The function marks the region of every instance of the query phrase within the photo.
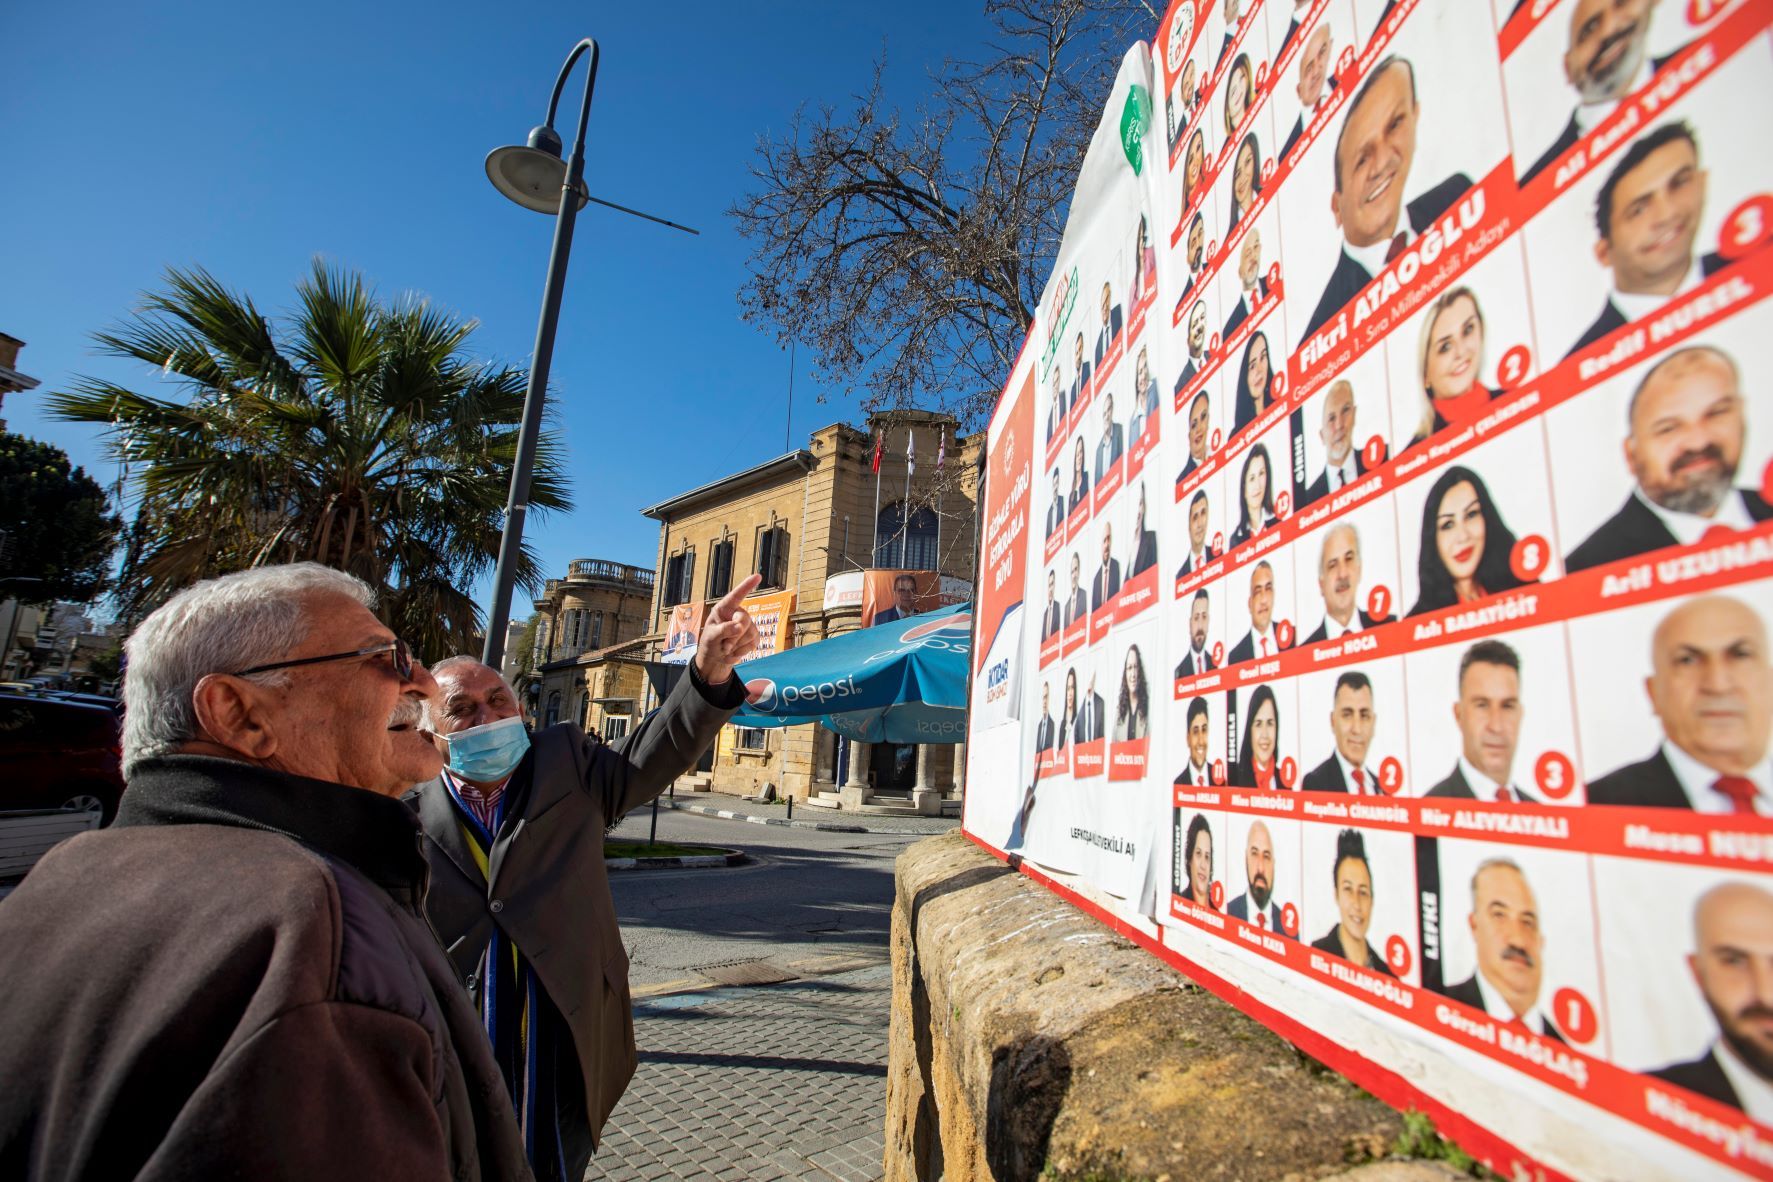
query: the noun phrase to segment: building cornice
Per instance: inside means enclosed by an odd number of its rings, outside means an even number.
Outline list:
[[[702,503],[718,499],[738,488],[792,470],[803,472],[811,471],[817,464],[816,457],[807,449],[796,449],[753,467],[696,488],[641,510],[643,515],[662,522],[683,511]]]

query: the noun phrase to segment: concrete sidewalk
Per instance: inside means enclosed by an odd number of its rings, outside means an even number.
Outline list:
[[[875,1182],[882,1177],[890,966],[884,964],[823,978],[764,987],[712,989],[635,1001],[639,1070],[612,1115],[602,1146],[591,1163],[586,1182],[650,1182],[661,1179],[719,1179],[725,1182]]]
[[[784,803],[763,803],[717,793],[659,797],[660,807],[756,824],[781,825],[832,832],[875,833],[926,836],[948,832],[960,825],[960,817],[885,816],[826,809],[802,804],[795,805],[792,820]],[[645,813],[643,809],[629,815],[637,816]]]

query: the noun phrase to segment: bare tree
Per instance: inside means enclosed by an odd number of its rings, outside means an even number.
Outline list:
[[[986,12],[997,31],[981,62],[949,59],[931,73],[931,92],[909,118],[883,105],[882,62],[846,117],[823,105],[814,115],[801,110],[783,139],[761,139],[754,175],[760,185],[729,211],[753,246],[751,276],[739,295],[745,318],[811,347],[825,382],[862,393],[866,408],[920,406],[953,412],[967,431],[982,426],[1021,345],[1059,246],[1077,174],[1125,49],[1150,32],[1158,14],[1141,0],[988,0]]]

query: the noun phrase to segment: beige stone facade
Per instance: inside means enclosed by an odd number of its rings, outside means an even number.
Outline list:
[[[532,652],[520,655],[535,687],[534,712],[539,725],[570,721],[613,740],[636,724],[645,704],[645,638],[654,589],[654,573],[647,569],[600,559],[578,559],[570,563],[565,579],[548,579],[543,594],[533,602],[540,617]]]
[[[715,600],[754,571],[765,575],[761,591],[793,590],[797,597],[790,630],[793,646],[809,644],[859,627],[858,606],[824,608],[827,579],[871,568],[929,570],[971,582],[976,545],[976,465],[984,434],[958,437],[953,417],[904,410],[876,415],[864,429],[835,423],[812,433],[806,446],[642,510],[660,523],[656,584],[648,624],[649,649],[657,655],[675,603]],[[841,795],[850,806],[875,793],[908,796],[919,786],[925,797],[956,792],[954,746],[850,748],[822,726],[808,725],[770,730],[724,729],[700,785],[749,795],[772,783],[778,793],[834,805]],[[882,454],[878,479],[871,465],[877,438]],[[944,439],[946,456],[937,472],[938,447]]]

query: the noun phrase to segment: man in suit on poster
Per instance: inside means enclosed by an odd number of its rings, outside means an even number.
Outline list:
[[[1119,462],[1124,452],[1125,443],[1124,426],[1115,420],[1113,393],[1109,391],[1104,394],[1102,410],[1102,434],[1097,446],[1095,460],[1095,481],[1100,484],[1113,466]]]
[[[1102,695],[1097,692],[1095,675],[1093,672],[1087,687],[1079,703],[1079,712],[1074,725],[1074,742],[1086,743],[1103,739],[1105,734],[1105,704]]]
[[[1212,671],[1215,667],[1211,654],[1205,647],[1210,620],[1210,602],[1207,590],[1203,587],[1195,592],[1191,602],[1189,621],[1189,633],[1190,647],[1175,671],[1178,679]]]
[[[1307,644],[1336,639],[1374,627],[1375,621],[1356,605],[1361,575],[1360,539],[1356,526],[1343,521],[1325,531],[1320,549],[1318,581],[1325,608],[1325,618],[1307,638]]]
[[[1380,781],[1366,762],[1376,725],[1372,686],[1368,677],[1358,670],[1349,670],[1339,676],[1334,690],[1330,723],[1335,747],[1329,757],[1305,776],[1302,786],[1306,791],[1331,792],[1377,795],[1381,793]]]
[[[1053,496],[1046,519],[1045,537],[1050,539],[1062,530],[1067,512],[1066,501],[1063,490],[1061,470],[1057,466],[1052,471]]]
[[[1274,58],[1277,65],[1287,49],[1300,30],[1302,22],[1315,0],[1293,0],[1293,10],[1289,18],[1289,22],[1278,45]]]
[[[1198,212],[1191,221],[1186,238],[1186,257],[1189,273],[1181,294],[1181,299],[1186,299],[1193,289],[1204,262],[1204,218]]]
[[[1075,551],[1071,555],[1070,570],[1070,590],[1067,597],[1064,623],[1067,628],[1087,616],[1088,608],[1086,593],[1081,585],[1081,559],[1079,553]]]
[[[1187,438],[1189,451],[1188,458],[1179,475],[1179,480],[1185,480],[1206,461],[1210,426],[1210,399],[1205,390],[1200,390],[1190,401],[1187,419]]]
[[[1462,738],[1462,753],[1451,773],[1427,792],[1428,797],[1475,799],[1488,801],[1539,803],[1510,779],[1524,710],[1520,693],[1520,659],[1513,648],[1498,640],[1482,640],[1469,647],[1461,658],[1458,677],[1459,696],[1452,710]]]
[[[893,581],[894,600],[892,604],[875,612],[870,626],[878,626],[898,621],[917,614],[916,601],[918,592],[916,576],[908,572],[898,574]]]
[[[1243,16],[1242,9],[1242,0],[1223,0],[1223,9],[1225,32],[1215,67],[1224,60],[1225,55],[1230,51],[1236,39]]]
[[[1037,725],[1035,748],[1037,753],[1051,750],[1055,744],[1056,727],[1050,711],[1050,685],[1043,681],[1041,693],[1041,715]]]
[[[1233,665],[1256,658],[1276,655],[1283,649],[1274,633],[1272,617],[1275,591],[1274,568],[1264,559],[1256,564],[1251,570],[1248,606],[1251,620],[1251,630],[1232,648],[1227,663]]]
[[[1306,489],[1300,503],[1302,508],[1340,490],[1367,473],[1364,456],[1354,445],[1357,410],[1351,384],[1345,379],[1337,379],[1329,388],[1323,400],[1322,419],[1319,433],[1327,451],[1325,467]]]
[[[1207,342],[1207,313],[1204,299],[1196,301],[1190,311],[1186,341],[1189,357],[1175,384],[1175,391],[1179,394],[1205,365]]]
[[[1746,434],[1746,405],[1735,360],[1717,348],[1696,344],[1667,355],[1643,376],[1628,405],[1628,434],[1622,445],[1625,461],[1637,484],[1618,512],[1572,551],[1565,563],[1568,574],[1671,546],[1695,544],[1716,529],[1745,530],[1773,517],[1773,510],[1757,492],[1735,486]]]
[[[1334,269],[1300,341],[1308,338],[1328,323],[1386,265],[1455,204],[1473,183],[1461,172],[1434,185],[1406,204],[1404,194],[1415,152],[1420,111],[1413,65],[1407,60],[1391,54],[1376,65],[1350,102],[1335,144],[1332,210],[1344,239]]]
[[[1068,411],[1077,405],[1080,400],[1088,396],[1092,370],[1090,361],[1085,357],[1083,333],[1079,332],[1074,337],[1074,381],[1067,400]]]
[[[1265,823],[1258,820],[1251,825],[1246,842],[1246,892],[1231,900],[1227,908],[1227,913],[1238,919],[1291,938],[1284,925],[1280,905],[1273,898],[1275,859],[1273,840]]]
[[[1044,642],[1048,637],[1061,631],[1063,626],[1062,612],[1056,597],[1056,571],[1048,570],[1046,579],[1047,587],[1046,606],[1042,609],[1040,639]]]
[[[1635,140],[1615,165],[1596,197],[1595,224],[1599,235],[1593,250],[1598,262],[1612,273],[1612,287],[1599,315],[1565,355],[1577,353],[1629,323],[1656,312],[1670,300],[1693,289],[1726,264],[1718,253],[1695,257],[1697,239],[1703,217],[1708,175],[1700,166],[1695,136],[1685,121],[1674,120]]]
[[[1283,144],[1279,158],[1284,161],[1288,158],[1301,138],[1306,127],[1315,124],[1330,102],[1337,84],[1329,71],[1332,49],[1332,36],[1329,20],[1320,22],[1307,39],[1301,54],[1296,89],[1301,110]]]
[[[1471,880],[1472,908],[1468,921],[1476,949],[1477,969],[1469,979],[1443,988],[1444,996],[1486,1013],[1501,1025],[1520,1027],[1560,1043],[1566,1040],[1553,1021],[1538,1005],[1542,986],[1544,937],[1535,895],[1518,865],[1507,858],[1489,858],[1479,865]]]
[[[1577,104],[1557,138],[1518,179],[1524,187],[1618,109],[1621,99],[1641,88],[1674,55],[1652,60],[1647,51],[1652,13],[1658,0],[1578,0],[1570,6],[1567,49],[1562,59],[1565,78],[1575,92]]]
[[[1773,1124],[1773,895],[1761,886],[1739,881],[1713,887],[1700,897],[1694,911],[1694,950],[1687,958],[1689,970],[1718,1026],[1718,1036],[1701,1057],[1648,1072],[1650,1076],[1687,1089],[1741,1111],[1763,1125]]]
[[[1588,788],[1588,803],[1694,809],[1700,812],[1773,815],[1773,766],[1769,760],[1769,736],[1773,729],[1773,669],[1765,624],[1748,604],[1726,595],[1708,595],[1686,601],[1668,613],[1652,634],[1652,671],[1645,684],[1652,708],[1663,728],[1664,740],[1651,756],[1595,779]]]
[[[1186,714],[1186,740],[1188,752],[1188,761],[1181,773],[1177,775],[1174,782],[1179,785],[1199,787],[1210,786],[1210,778],[1207,762],[1209,731],[1209,710],[1205,699],[1197,696],[1190,700]]]
[[[1066,390],[1058,385],[1058,368],[1056,364],[1053,378],[1054,384],[1046,422],[1045,441],[1050,444],[1056,436],[1062,432],[1069,408]]]
[[[1229,341],[1232,335],[1252,314],[1255,303],[1268,297],[1266,279],[1261,276],[1261,243],[1259,231],[1252,227],[1240,245],[1238,272],[1240,283],[1240,293],[1224,328],[1221,339]]]
[[[1102,323],[1094,353],[1095,368],[1100,369],[1103,361],[1114,341],[1121,333],[1123,319],[1122,308],[1112,303],[1112,291],[1110,282],[1103,282],[1100,299],[1100,310]]]
[[[1197,490],[1190,500],[1188,529],[1189,533],[1189,550],[1184,562],[1177,573],[1177,578],[1184,578],[1220,556],[1206,539],[1208,520],[1208,498],[1204,490]]]
[[[1118,594],[1121,584],[1121,567],[1119,561],[1112,556],[1112,526],[1104,522],[1101,546],[1102,562],[1093,581],[1091,600],[1091,611],[1096,611],[1112,603],[1114,596]]]

